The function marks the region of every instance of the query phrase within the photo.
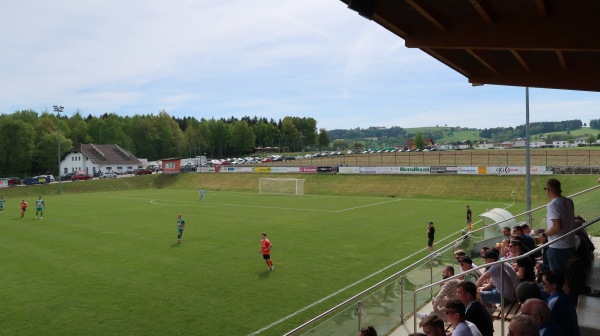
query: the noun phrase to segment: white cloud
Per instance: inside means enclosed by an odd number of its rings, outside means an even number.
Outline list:
[[[3,47],[0,65],[0,112],[11,113],[16,110],[32,108],[39,112],[55,104],[61,104],[69,111],[81,110],[84,115],[114,112],[125,115],[154,113],[165,108],[172,115],[210,118],[256,116],[278,119],[288,115],[314,117],[326,129],[364,127],[378,125],[407,127],[442,124],[482,127],[512,126],[524,123],[524,89],[497,86],[471,87],[465,78],[419,50],[405,49],[403,41],[378,25],[361,17],[338,1],[309,0],[298,2],[233,0],[224,2],[182,0],[174,2],[110,0],[95,2],[25,0],[4,5],[0,22],[0,43]],[[532,121],[580,118],[585,122],[598,116],[599,94],[552,90],[532,90],[531,105]]]

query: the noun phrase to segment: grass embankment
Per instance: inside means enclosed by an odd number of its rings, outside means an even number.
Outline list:
[[[62,193],[74,193],[158,189],[198,189],[202,187],[209,191],[258,191],[258,179],[262,177],[273,177],[301,178],[305,179],[305,194],[340,195],[384,196],[393,197],[446,198],[488,201],[491,200],[508,200],[514,190],[516,202],[524,200],[526,191],[526,176],[519,176],[425,175],[373,175],[285,174],[199,173],[189,173],[174,175],[154,175],[135,177],[122,177],[117,179],[62,183]],[[9,188],[0,190],[0,194],[8,198],[57,194],[58,184]],[[561,175],[556,178],[560,178],[563,185],[563,194],[568,195],[596,185],[597,176],[591,175]],[[545,202],[546,198],[543,188],[549,176],[531,176],[532,202]]]

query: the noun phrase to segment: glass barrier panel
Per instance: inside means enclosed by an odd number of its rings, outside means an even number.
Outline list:
[[[351,306],[330,317],[311,329],[301,335],[321,335],[344,336],[355,336],[358,332],[358,303]],[[361,318],[361,319],[365,317],[364,313]]]

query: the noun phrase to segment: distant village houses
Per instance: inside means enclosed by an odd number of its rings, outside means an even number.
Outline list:
[[[496,148],[496,144],[494,143],[487,142],[483,141],[485,142],[481,142],[477,145],[476,149],[492,149]]]
[[[425,148],[430,148],[435,146],[433,139],[429,138],[423,138],[424,140],[424,144]],[[417,149],[417,147],[415,143],[414,142],[414,138],[411,138],[407,140],[406,144],[406,148],[411,149]]]

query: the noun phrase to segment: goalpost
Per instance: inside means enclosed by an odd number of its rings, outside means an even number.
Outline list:
[[[304,195],[304,179],[286,178],[259,178],[259,194],[279,194],[300,195]]]

